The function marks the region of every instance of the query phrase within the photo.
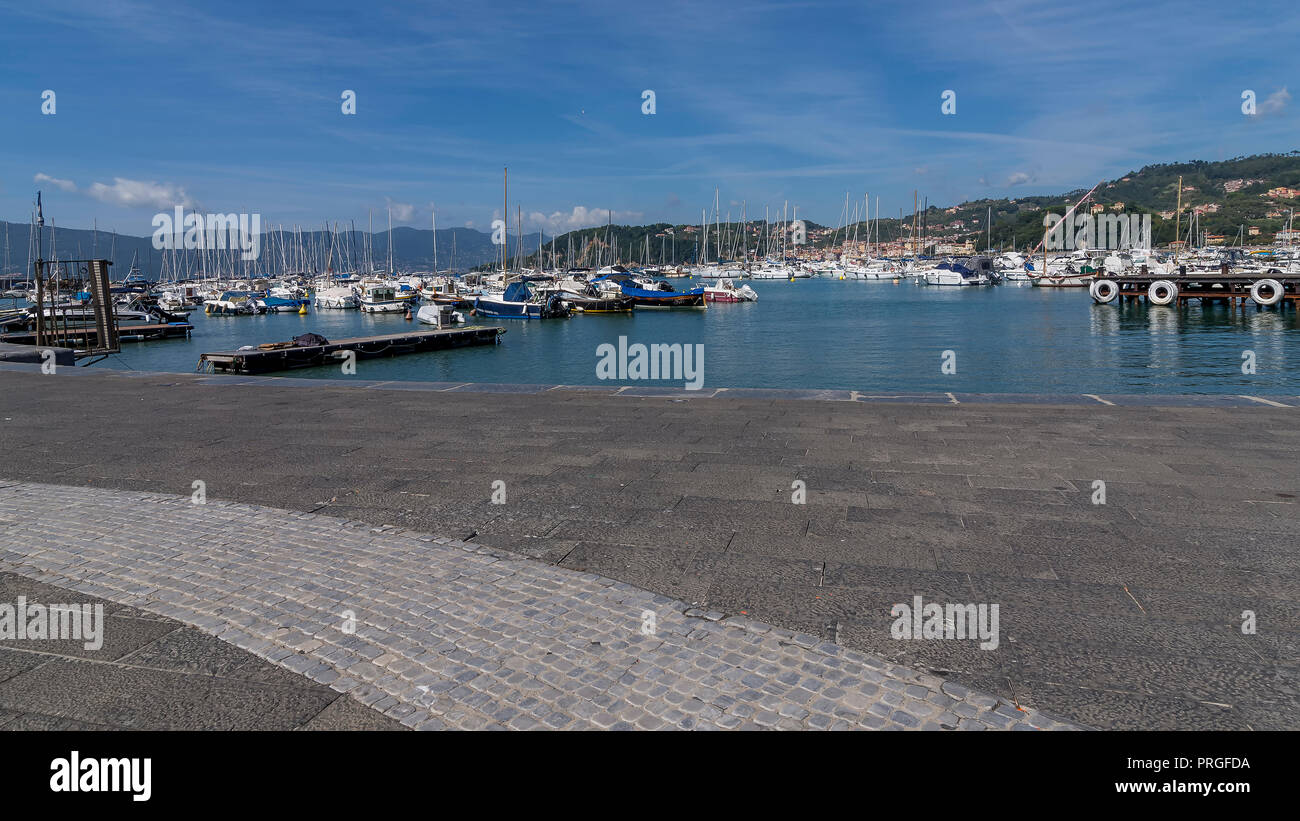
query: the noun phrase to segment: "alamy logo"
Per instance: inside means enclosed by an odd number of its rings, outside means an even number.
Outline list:
[[[666,379],[685,380],[685,390],[700,390],[703,383],[704,353],[702,344],[652,344],[648,346],[640,343],[628,345],[626,336],[619,336],[617,349],[611,343],[603,343],[597,347],[596,377],[601,380],[653,380]]]
[[[99,650],[103,645],[103,604],[42,604],[28,603],[25,597],[19,595],[16,604],[0,603],[0,640],[81,640],[85,650]]]
[[[182,207],[176,206],[173,214],[157,213],[151,222],[154,229],[152,240],[154,250],[214,250],[237,249],[242,250],[241,259],[245,261],[257,260],[260,256],[261,226],[260,214],[203,214],[196,212],[185,213]]]
[[[995,604],[924,604],[920,595],[914,597],[912,606],[897,604],[892,607],[890,615],[896,618],[891,628],[891,634],[894,639],[981,639],[980,649],[995,650],[999,644],[999,606]]]
[[[151,758],[81,758],[79,751],[73,750],[68,758],[56,758],[52,760],[50,767],[53,774],[50,779],[51,792],[130,792],[134,801],[148,801],[151,796]]]
[[[1046,249],[1051,251],[1085,249],[1119,250],[1136,247],[1149,248],[1151,239],[1151,214],[1076,214],[1067,219],[1055,214],[1044,214],[1043,224],[1048,230],[1046,238]]]

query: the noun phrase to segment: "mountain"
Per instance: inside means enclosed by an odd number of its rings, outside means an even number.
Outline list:
[[[1199,234],[1221,235],[1230,245],[1239,235],[1256,226],[1260,233],[1254,242],[1271,241],[1273,234],[1286,226],[1290,208],[1300,209],[1300,150],[1284,154],[1267,154],[1214,162],[1200,161],[1150,165],[1098,185],[1084,209],[1100,203],[1109,212],[1152,213],[1153,243],[1163,245],[1176,239],[1174,212],[1181,202],[1178,181],[1182,177],[1180,233],[1186,234],[1190,214],[1200,209],[1196,227]],[[993,209],[992,247],[1033,247],[1044,237],[1043,214],[1062,215],[1088,192],[1085,188],[1058,195],[978,200],[943,209],[932,207],[923,217],[927,235],[976,240],[980,248],[985,244],[989,207]],[[1285,187],[1293,196],[1276,191]]]
[[[1181,199],[1180,226],[1185,234],[1192,210],[1201,210],[1196,227],[1200,234],[1221,235],[1228,244],[1258,228],[1254,242],[1266,242],[1287,225],[1292,209],[1300,209],[1300,150],[1282,154],[1265,154],[1215,162],[1199,161],[1150,165],[1098,185],[1087,207],[1098,204],[1110,212],[1151,213],[1154,243],[1163,245],[1175,239],[1173,212]],[[929,242],[961,242],[972,240],[981,248],[990,237],[992,247],[1031,249],[1044,237],[1043,216],[1048,213],[1062,215],[1088,191],[1084,188],[1061,194],[975,200],[944,208],[933,204],[920,213],[920,229]],[[704,256],[702,226],[659,223],[642,226],[596,226],[549,238],[534,232],[523,237],[525,264],[533,265],[540,240],[560,258],[585,267],[611,262],[689,262]],[[58,227],[53,233],[58,256],[65,258],[111,257],[115,262],[114,276],[125,276],[134,255],[142,272],[151,277],[161,276],[163,253],[153,249],[151,238]],[[322,270],[328,260],[335,271],[351,270],[368,243],[375,263],[385,265],[388,253],[388,232],[352,232],[349,225],[336,236],[356,239],[335,241],[335,248],[350,248],[345,261],[329,253],[331,235],[324,230],[301,234],[301,245]],[[438,268],[451,267],[454,238],[456,270],[490,267],[500,254],[488,233],[464,227],[437,230]],[[740,257],[745,250],[780,248],[780,223],[755,222],[722,224],[723,257]],[[432,267],[433,231],[401,226],[392,230],[394,265],[400,270],[427,270]],[[28,225],[1,221],[0,273],[22,275],[27,261]],[[845,236],[867,238],[865,223],[835,229],[804,220],[808,246],[821,249],[842,242]],[[910,235],[913,216],[872,220],[873,237],[886,242]],[[264,244],[261,265],[280,271],[282,250],[299,247],[292,232]],[[718,259],[718,228],[708,226],[708,259]],[[517,237],[508,234],[507,245],[514,259]],[[198,272],[197,264],[181,264],[181,271]],[[743,246],[738,240],[742,227],[749,237]]]
[[[1259,228],[1255,243],[1271,241],[1274,233],[1286,226],[1290,209],[1300,210],[1300,150],[1284,154],[1260,155],[1216,162],[1198,161],[1147,166],[1098,185],[1085,208],[1100,203],[1112,214],[1121,203],[1125,213],[1151,213],[1153,242],[1163,245],[1175,239],[1173,212],[1179,204],[1178,179],[1183,178],[1180,227],[1185,236],[1192,209],[1204,209],[1197,224],[1198,234],[1222,235],[1230,245],[1240,233]],[[1043,238],[1045,213],[1062,216],[1089,191],[1083,188],[1061,194],[973,200],[947,207],[931,205],[921,210],[918,222],[928,244],[973,242],[982,249],[991,238],[991,247],[1031,249]],[[608,257],[608,247],[617,246],[621,261],[693,261],[700,248],[701,227],[658,224],[643,226],[600,226],[557,236],[555,246],[561,256],[571,247],[578,265],[591,265]],[[868,236],[865,222],[832,229],[806,220],[808,245],[819,249],[840,244],[846,235],[863,240]],[[872,219],[872,237],[886,243],[910,236],[914,219],[910,213],[902,218]],[[767,246],[762,239],[780,234],[780,223],[746,222],[751,252]],[[743,225],[723,223],[720,228],[728,256],[740,257],[742,248],[734,239]],[[709,259],[717,259],[717,230],[711,223]],[[677,241],[675,257],[664,245],[670,227]],[[1292,196],[1276,195],[1281,187],[1295,192]],[[648,259],[645,252],[645,237],[651,238]],[[987,227],[991,208],[993,228]]]
[[[151,279],[162,277],[164,252],[153,248],[152,237],[138,237],[112,232],[52,227],[48,212],[45,236],[45,255],[64,259],[111,258],[114,262],[112,273],[115,278],[126,277],[134,256],[142,274]],[[500,246],[492,244],[490,233],[464,228],[437,230],[438,268],[450,268],[454,259],[456,269],[462,271],[500,259]],[[359,229],[349,241],[350,227],[341,227],[331,261],[330,234],[322,230],[301,233],[301,244],[323,270],[327,262],[336,271],[350,270],[362,261],[360,256],[367,243],[367,234]],[[396,226],[392,232],[394,265],[400,270],[430,270],[433,262],[434,231]],[[0,275],[22,276],[28,264],[29,225],[0,221]],[[281,248],[297,248],[298,238],[286,228],[282,244],[278,234],[264,223],[263,255],[258,270],[267,265],[275,272],[281,269]],[[388,255],[388,231],[377,231],[368,239],[376,266],[385,266]],[[523,247],[536,249],[541,235],[534,232],[523,236]],[[513,258],[518,243],[515,234],[507,234],[507,245]],[[198,263],[191,261],[180,266],[183,271],[199,271]]]

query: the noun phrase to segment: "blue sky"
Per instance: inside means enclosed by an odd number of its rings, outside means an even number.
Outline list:
[[[955,2],[951,3],[689,2],[303,4],[0,0],[0,218],[25,223],[38,186],[56,224],[148,235],[153,214],[177,204],[214,211],[258,212],[268,222],[317,227],[329,220],[385,223],[389,204],[398,223],[427,228],[436,204],[439,227],[487,227],[501,212],[501,167],[510,166],[510,219],[521,205],[527,230],[561,231],[601,223],[611,208],[616,222],[696,222],[719,188],[723,216],[775,214],[787,200],[804,217],[834,225],[845,197],[873,193],[886,216],[911,207],[913,188],[942,206],[970,198],[1062,192],[1153,163],[1299,149],[1300,115],[1291,95],[1300,92],[1300,18],[1288,4]],[[1243,89],[1255,91],[1259,114],[1246,118],[1240,109]],[[41,115],[41,92],[56,91],[56,114]],[[357,92],[357,115],[341,113],[344,89]],[[956,91],[956,115],[941,114],[941,93]],[[642,114],[642,91],[655,91],[656,113]]]

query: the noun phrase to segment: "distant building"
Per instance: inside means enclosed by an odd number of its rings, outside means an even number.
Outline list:
[[[1172,210],[1168,210],[1159,212],[1159,216],[1163,219],[1173,219],[1175,212]]]
[[[1112,210],[1117,211],[1122,211],[1125,206],[1125,202],[1116,202],[1111,206]]]
[[[974,253],[975,247],[973,241],[967,241],[963,243],[939,243],[934,246],[934,253],[937,255],[957,255]]]
[[[1232,193],[1240,190],[1245,187],[1262,183],[1262,179],[1236,179],[1226,181],[1222,184],[1226,193]]]
[[[1257,226],[1252,226],[1247,229],[1248,235],[1253,236],[1257,236],[1261,234],[1261,229]]]
[[[1104,212],[1105,207],[1102,203],[1096,203],[1091,206],[1090,213],[1097,213]]]
[[[1276,233],[1274,239],[1278,242],[1293,242],[1300,239],[1300,229],[1295,230],[1281,230]]]

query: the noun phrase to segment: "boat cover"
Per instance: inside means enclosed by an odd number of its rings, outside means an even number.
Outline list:
[[[530,301],[532,295],[526,283],[521,281],[509,284],[506,289],[503,296],[503,301],[514,302],[526,302]]]

